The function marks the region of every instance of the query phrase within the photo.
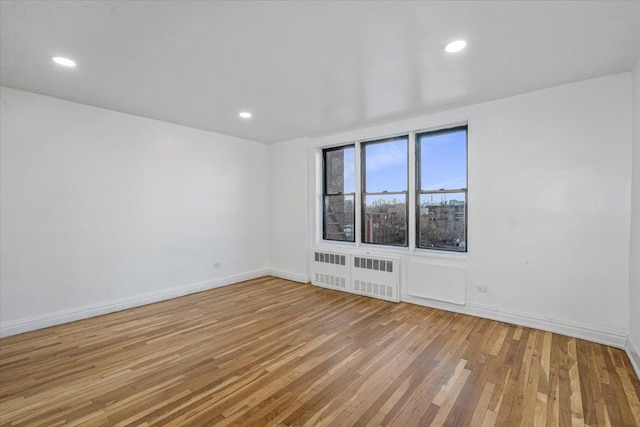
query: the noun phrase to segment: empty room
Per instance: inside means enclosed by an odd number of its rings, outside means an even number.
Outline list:
[[[640,426],[640,1],[0,1],[0,426]]]

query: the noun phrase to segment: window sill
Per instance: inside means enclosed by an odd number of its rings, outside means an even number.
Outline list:
[[[469,260],[469,252],[464,252],[444,251],[416,248],[387,246],[364,244],[357,245],[352,242],[326,241],[322,240],[313,244],[312,249],[322,249],[330,251],[339,251],[354,254],[363,254],[361,253],[394,256],[401,256],[436,259],[463,260]]]

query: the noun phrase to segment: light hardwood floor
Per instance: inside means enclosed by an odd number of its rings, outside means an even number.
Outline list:
[[[234,425],[241,426],[261,425],[512,426],[640,425],[640,384],[624,351],[560,335],[403,303],[396,304],[267,277],[134,309],[15,336],[0,340],[0,425],[111,425]]]

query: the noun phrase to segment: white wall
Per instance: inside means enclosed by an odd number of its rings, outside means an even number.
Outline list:
[[[624,73],[561,86],[461,109],[315,139],[309,143],[316,147],[431,128],[469,121],[469,254],[451,258],[441,253],[400,250],[394,253],[402,255],[404,267],[402,281],[403,300],[524,324],[617,345],[624,346],[628,325],[628,284],[631,165],[631,73]],[[468,268],[467,305],[461,306],[408,296],[406,263],[410,258],[463,266]],[[317,238],[315,197],[310,197],[311,242]],[[489,294],[477,293],[476,286],[489,285]],[[380,252],[378,246],[365,246],[370,253]],[[310,170],[310,180],[317,179],[316,171]],[[335,249],[345,246],[323,245]]]
[[[630,316],[629,327],[629,339],[628,348],[630,357],[635,364],[636,371],[640,377],[640,259],[640,58],[636,63],[633,73],[633,105],[632,109],[633,119],[633,149],[632,162],[633,174],[631,204],[631,236],[629,264],[630,269],[629,280],[630,284],[629,303]]]
[[[269,146],[269,260],[271,274],[281,277],[301,282],[308,282],[307,251],[307,215],[306,211],[307,201],[307,149],[308,139],[304,138],[274,144]]]
[[[268,228],[267,146],[254,142],[87,106],[3,87],[1,91],[1,265],[0,309],[3,335],[9,334],[191,292],[264,274],[268,266]],[[221,268],[213,269],[214,262],[221,262]]]

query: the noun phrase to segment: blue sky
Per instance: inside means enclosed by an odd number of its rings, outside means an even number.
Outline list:
[[[466,188],[466,134],[463,130],[458,132],[432,135],[433,136],[424,135],[420,138],[421,150],[421,190],[458,189]]]
[[[459,132],[431,135],[423,135],[420,139],[421,147],[422,190],[455,189],[466,188],[466,136],[464,130]],[[398,191],[407,191],[408,143],[407,138],[399,138],[385,143],[371,144],[366,145],[366,172],[367,192]],[[355,188],[354,182],[355,154],[355,149],[346,149],[345,154],[345,192],[353,192]]]
[[[407,178],[408,156],[408,139],[403,137],[383,143],[370,144],[366,145],[366,192],[399,191],[406,191],[408,183]]]

